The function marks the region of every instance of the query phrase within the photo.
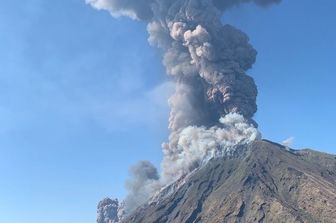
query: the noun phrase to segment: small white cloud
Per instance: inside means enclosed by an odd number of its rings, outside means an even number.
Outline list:
[[[295,138],[294,137],[290,137],[288,138],[283,141],[282,142],[281,144],[287,147],[289,147],[293,145]]]

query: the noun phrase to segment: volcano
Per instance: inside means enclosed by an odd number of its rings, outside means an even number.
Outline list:
[[[235,222],[336,222],[336,160],[334,156],[308,150],[296,151],[266,140],[261,140],[261,133],[257,130],[258,125],[254,119],[257,108],[258,89],[253,78],[248,73],[256,61],[257,51],[250,42],[248,35],[223,20],[223,15],[231,9],[250,2],[262,7],[278,4],[282,0],[92,0],[86,1],[95,8],[107,10],[113,17],[124,16],[146,23],[150,44],[161,49],[163,54],[163,64],[170,79],[175,84],[175,92],[169,99],[170,112],[168,129],[170,133],[167,142],[163,143],[162,151],[161,173],[148,161],[141,161],[130,169],[131,179],[126,183],[127,195],[120,206],[117,200],[105,199],[99,203],[97,223],[212,223]]]
[[[210,160],[207,164],[199,168],[170,185],[164,188],[158,193],[146,204],[138,208],[126,217],[122,222],[133,223],[215,223],[238,222],[269,222],[282,223],[301,222],[314,223],[319,222],[332,223],[336,222],[336,156],[322,153],[307,149],[303,150],[293,150],[278,144],[265,140],[258,140],[239,149],[240,152],[227,156]]]

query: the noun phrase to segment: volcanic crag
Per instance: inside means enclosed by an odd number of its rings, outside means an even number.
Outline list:
[[[336,222],[336,156],[321,153],[310,150],[302,150],[298,151],[286,149],[286,147],[265,140],[252,143],[238,153],[230,157],[216,158],[212,160],[186,177],[163,189],[147,204],[139,208],[128,216],[123,222],[132,223],[213,223],[236,222],[264,222],[285,223],[298,222],[315,223],[319,222],[330,223]]]

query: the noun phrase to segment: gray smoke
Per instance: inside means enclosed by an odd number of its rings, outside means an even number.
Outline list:
[[[148,161],[139,161],[135,166],[131,167],[130,172],[130,176],[131,176],[130,180],[126,182],[126,188],[128,191],[128,195],[125,200],[125,210],[131,211],[137,207],[141,204],[148,200],[151,195],[160,188],[159,179],[159,175],[156,168]]]
[[[281,0],[85,0],[97,9],[106,9],[114,16],[125,15],[148,23],[149,43],[163,50],[163,60],[167,73],[176,82],[176,91],[169,101],[171,109],[169,120],[169,128],[171,132],[168,143],[163,145],[162,177],[159,181],[163,185],[196,168],[211,156],[222,155],[238,146],[260,138],[253,117],[257,110],[256,99],[258,93],[254,80],[245,73],[255,63],[257,52],[251,45],[246,34],[230,25],[222,25],[221,18],[224,12],[230,8],[238,6],[243,3],[254,3],[260,6],[266,6],[281,2]],[[141,202],[131,201],[135,204],[141,203],[149,193],[145,192],[146,196],[139,194]],[[135,191],[148,191],[146,187],[140,186]],[[138,181],[137,172],[134,183]],[[149,181],[156,180],[149,177]],[[131,194],[136,195],[132,190]]]
[[[124,215],[123,211],[122,204],[120,205],[118,200],[117,199],[113,200],[109,198],[106,198],[99,202],[97,209],[97,223],[117,223],[122,219],[120,218]]]

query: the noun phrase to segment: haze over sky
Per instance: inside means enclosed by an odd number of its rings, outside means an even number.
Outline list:
[[[159,166],[161,158],[161,143],[167,139],[168,106],[166,102],[171,89],[161,63],[160,52],[148,45],[145,24],[125,18],[114,19],[106,12],[94,10],[82,0],[69,0],[47,1],[43,0],[11,1],[0,0],[0,223],[88,223],[95,222],[97,201],[106,196],[124,197],[124,184],[130,166],[139,160],[147,159]],[[336,2],[332,0],[315,1],[311,0],[284,0],[282,4],[264,10],[253,6],[246,6],[232,10],[225,15],[222,21],[235,25],[249,35],[252,43],[258,51],[257,63],[249,73],[256,81],[259,90],[257,120],[260,130],[265,138],[279,142],[290,137],[295,137],[293,148],[308,147],[331,153],[336,153],[335,129],[336,123],[336,75],[336,16],[334,12]]]

